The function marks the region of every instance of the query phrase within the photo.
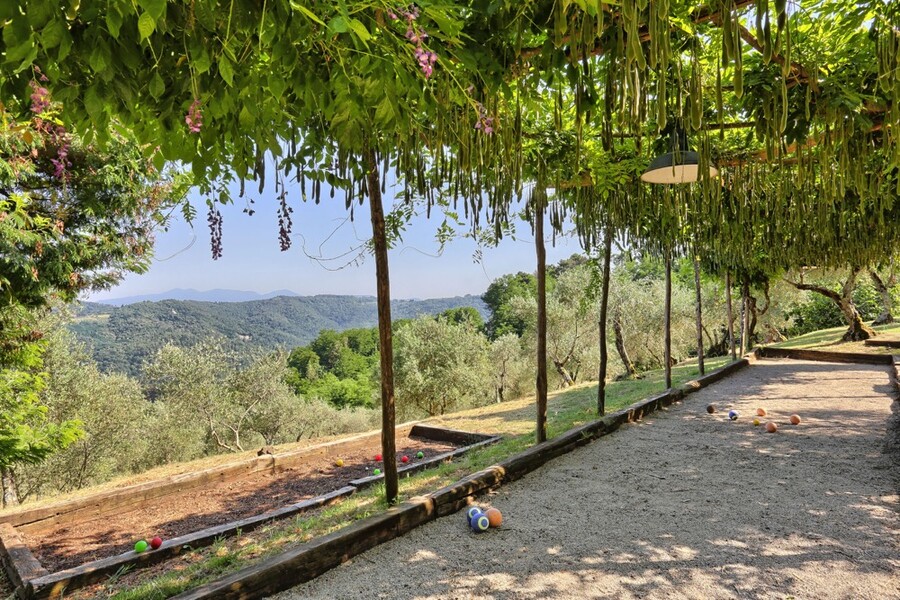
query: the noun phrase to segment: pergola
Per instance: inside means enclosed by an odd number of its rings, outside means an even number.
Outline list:
[[[613,235],[668,261],[682,253],[711,269],[746,282],[751,275],[799,265],[863,266],[899,244],[900,11],[894,2],[825,0],[802,6],[782,0],[634,1],[564,0],[396,3],[367,0],[326,3],[291,0],[87,0],[64,8],[54,0],[2,4],[0,92],[7,109],[24,113],[38,65],[64,109],[65,124],[99,145],[126,130],[164,162],[189,165],[198,187],[213,203],[231,201],[225,185],[232,180],[265,182],[267,161],[275,164],[278,185],[290,176],[318,203],[323,182],[345,191],[349,211],[368,200],[378,283],[385,472],[387,500],[396,500],[394,420],[387,229],[381,202],[385,177],[392,171],[403,184],[405,201],[460,206],[474,228],[489,227],[500,235],[516,201],[525,196],[540,241],[548,208],[553,229],[571,215],[586,249],[605,246],[607,261]],[[668,126],[682,126],[699,156],[700,181],[689,186],[653,187],[638,178],[652,157],[666,150]],[[546,381],[539,351],[537,436],[545,439]],[[542,246],[538,243],[538,274],[543,277]],[[709,164],[717,165],[719,177],[709,177]]]

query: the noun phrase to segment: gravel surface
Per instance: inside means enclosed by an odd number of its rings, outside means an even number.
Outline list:
[[[438,520],[359,556],[315,580],[275,596],[279,600],[326,598],[464,598],[468,599],[689,598],[899,599],[900,587],[900,410],[885,367],[766,359],[690,397],[686,401],[559,458],[481,501],[503,511],[504,526],[477,536],[465,527],[463,511]],[[752,424],[757,407],[764,407],[780,428],[773,435]],[[792,412],[803,417],[798,427],[788,423]],[[730,408],[741,412],[736,422],[727,420]],[[712,402],[718,411],[710,416],[705,407]]]

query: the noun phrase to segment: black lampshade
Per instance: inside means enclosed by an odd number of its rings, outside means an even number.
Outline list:
[[[671,139],[671,145],[672,151],[661,155],[654,159],[646,171],[641,175],[641,179],[647,183],[660,184],[676,184],[697,182],[700,178],[699,171],[699,154],[688,147],[686,135],[681,129],[676,127],[672,132]],[[709,172],[711,178],[718,176],[718,170],[710,163]]]

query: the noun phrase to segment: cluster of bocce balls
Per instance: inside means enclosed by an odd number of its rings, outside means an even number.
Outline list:
[[[466,512],[466,518],[468,523],[472,530],[478,533],[486,531],[490,528],[494,528],[499,527],[502,523],[502,514],[497,508],[489,508],[483,511],[480,507],[472,506]]]

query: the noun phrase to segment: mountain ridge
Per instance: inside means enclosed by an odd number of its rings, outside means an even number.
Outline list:
[[[210,337],[223,337],[226,347],[241,352],[257,346],[266,349],[291,348],[308,344],[323,329],[341,330],[375,326],[377,322],[376,297],[343,295],[281,296],[272,298],[230,302],[215,302],[195,300],[179,300],[141,301],[120,306],[91,302],[84,302],[69,327],[81,341],[86,342],[101,370],[139,375],[142,364],[167,342],[188,347]],[[396,299],[392,301],[392,318],[396,320],[438,314],[448,309],[469,306],[476,308],[485,318],[489,311],[479,296],[468,295],[424,300]]]

